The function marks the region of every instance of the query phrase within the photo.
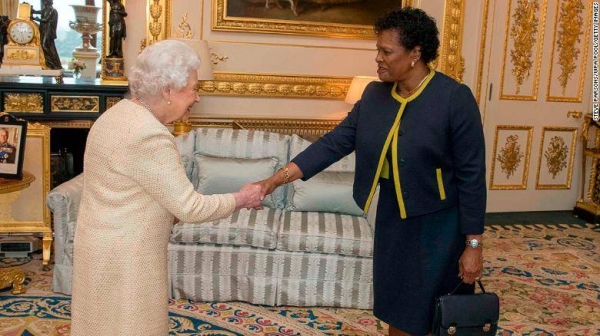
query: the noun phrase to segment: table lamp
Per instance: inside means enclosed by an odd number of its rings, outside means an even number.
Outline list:
[[[354,104],[360,99],[365,88],[370,82],[380,80],[376,77],[364,76],[355,76],[353,78],[344,101],[349,104]]]

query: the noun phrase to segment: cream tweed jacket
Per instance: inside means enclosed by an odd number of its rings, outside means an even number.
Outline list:
[[[74,241],[74,262],[71,335],[121,335],[167,335],[169,330],[168,299],[167,246],[174,216],[185,222],[201,222],[224,218],[235,210],[235,197],[231,194],[206,196],[196,193],[186,175],[172,135],[148,110],[128,100],[123,100],[103,114],[94,124],[88,136],[84,161],[84,184]]]

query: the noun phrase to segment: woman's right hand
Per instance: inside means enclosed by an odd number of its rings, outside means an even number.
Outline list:
[[[260,185],[256,184],[247,184],[241,188],[239,192],[233,193],[236,201],[236,211],[246,207],[248,209],[253,208],[257,210],[263,209],[262,202],[264,198],[264,194]]]

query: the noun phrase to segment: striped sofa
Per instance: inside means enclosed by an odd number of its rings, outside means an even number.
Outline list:
[[[265,200],[263,210],[241,210],[222,220],[203,223],[181,223],[174,226],[168,247],[170,295],[174,298],[186,298],[198,301],[246,301],[254,304],[306,306],[331,306],[370,309],[372,305],[372,273],[373,229],[370,223],[375,214],[363,214],[350,197],[355,155],[351,154],[307,182],[297,181],[281,187]],[[175,139],[188,176],[198,191],[205,194],[235,191],[243,183],[255,181],[257,177],[268,177],[310,143],[297,136],[260,131],[200,127]],[[81,189],[81,176],[52,189],[46,202],[53,212],[55,229],[55,268],[53,284],[53,291],[70,294],[72,265],[72,247],[77,207]]]

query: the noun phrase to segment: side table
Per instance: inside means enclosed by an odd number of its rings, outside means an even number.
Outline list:
[[[29,186],[36,178],[29,172],[23,171],[23,178],[20,180],[13,180],[0,178],[0,220],[5,220],[12,219],[11,212],[11,206],[13,201],[17,199],[21,191]],[[25,278],[24,272],[18,267],[9,267],[11,268],[0,269],[0,288],[4,288],[10,285],[13,286],[12,290],[13,294],[20,294],[25,292],[24,282]]]

